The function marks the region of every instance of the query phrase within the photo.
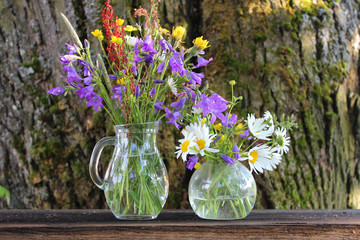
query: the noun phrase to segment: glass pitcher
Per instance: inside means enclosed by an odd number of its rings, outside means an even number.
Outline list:
[[[94,147],[91,158],[89,167],[90,175],[95,185],[104,191],[107,204],[117,219],[140,220],[155,219],[161,211],[166,201],[168,194],[169,184],[167,171],[157,147],[157,137],[160,121],[146,123],[119,125],[114,126],[116,136],[102,138]],[[108,166],[103,180],[99,173],[98,168],[100,156],[103,148],[112,144],[115,148],[111,159]]]

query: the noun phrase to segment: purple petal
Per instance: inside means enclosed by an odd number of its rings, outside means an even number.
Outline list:
[[[192,170],[195,166],[198,161],[198,158],[195,154],[194,156],[190,156],[187,162],[187,166],[186,167],[190,170]]]
[[[93,93],[94,87],[90,85],[91,86],[83,87],[79,87],[81,88],[74,92],[79,95],[80,95],[80,98],[83,98],[88,96],[91,95],[92,91]]]
[[[183,108],[184,108],[185,103],[186,99],[185,97],[184,97],[179,100],[179,101],[171,103],[170,106],[171,107],[175,107],[174,111],[177,111]]]
[[[154,80],[153,82],[157,84],[165,83],[164,82],[164,80]]]
[[[138,84],[135,88],[135,93],[137,99],[140,95],[140,88]]]
[[[117,80],[118,79],[116,75],[110,74],[109,75],[109,79],[112,80]]]
[[[156,114],[158,110],[164,110],[164,109],[161,105],[165,104],[163,103],[165,102],[159,102],[158,98],[154,106],[155,110],[155,114]]]
[[[156,87],[152,88],[152,89],[149,93],[150,96],[154,96],[156,93]]]
[[[165,62],[163,62],[160,64],[159,65],[157,69],[157,72],[160,73],[162,73],[164,70]]]
[[[240,158],[240,154],[238,154],[240,150],[239,149],[237,145],[235,145],[237,144],[233,145],[232,152],[233,150],[235,160],[239,160]]]
[[[208,60],[205,59],[201,57],[198,57],[198,64],[193,67],[197,68],[202,67],[207,65],[207,64],[213,60],[213,58],[211,58]]]
[[[223,154],[221,156],[225,162],[226,162],[232,166],[234,163],[234,159],[233,159],[227,155]]]

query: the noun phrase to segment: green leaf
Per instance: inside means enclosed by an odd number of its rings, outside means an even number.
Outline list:
[[[10,204],[10,192],[5,188],[1,186],[0,187],[0,198],[4,197],[5,196],[7,200],[7,203]]]

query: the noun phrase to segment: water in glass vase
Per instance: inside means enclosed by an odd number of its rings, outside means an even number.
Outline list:
[[[238,162],[231,166],[223,161],[207,161],[202,165],[200,169],[196,170],[192,176],[189,185],[189,202],[195,213],[200,217],[205,219],[222,220],[232,220],[245,218],[253,208],[256,200],[256,183],[251,173],[242,163]]]
[[[166,171],[160,166],[158,164],[159,153],[150,153],[152,154],[134,155],[127,158],[128,162],[116,167],[107,173],[110,175],[105,177],[105,179],[112,179],[112,181],[105,181],[105,186],[104,193],[109,207],[117,219],[140,220],[155,219],[160,212],[166,200],[168,190],[167,175]]]
[[[206,219],[226,220],[239,219],[245,218],[249,214],[253,207],[256,199],[256,195],[252,195],[246,197],[234,199],[235,198],[212,199],[200,198],[192,197],[191,202],[193,202],[193,206],[194,210],[199,217]]]

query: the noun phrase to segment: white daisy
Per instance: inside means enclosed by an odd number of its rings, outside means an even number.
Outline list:
[[[189,149],[195,147],[196,143],[192,140],[194,140],[194,133],[190,132],[183,128],[182,133],[184,137],[184,138],[178,141],[181,143],[180,146],[176,146],[176,150],[178,150],[174,153],[177,154],[177,158],[181,157],[179,156],[181,155],[184,162],[187,161],[187,155],[190,153],[191,149]]]
[[[272,134],[272,132],[268,131],[268,125],[266,124],[264,124],[264,118],[255,118],[255,115],[253,114],[249,114],[247,120],[248,126],[250,131],[256,138],[264,140],[270,140],[270,138],[269,138]]]
[[[125,35],[126,43],[131,46],[135,46],[136,42],[138,41],[136,37],[131,36],[127,35]]]
[[[186,129],[188,131],[194,133],[194,139],[195,145],[194,150],[192,150],[191,154],[199,154],[203,157],[205,155],[205,151],[212,152],[219,152],[219,150],[217,149],[210,148],[210,145],[213,140],[216,136],[215,134],[210,134],[209,129],[206,125],[207,124],[202,124],[201,121],[199,122],[190,124]]]
[[[167,82],[167,83],[169,86],[173,94],[176,96],[178,95],[178,92],[175,81],[174,80],[172,77],[168,77]]]
[[[287,153],[289,149],[289,147],[288,147],[290,143],[290,137],[287,137],[286,134],[286,129],[282,128],[277,128],[275,131],[275,140],[276,142],[274,147],[275,151],[277,151],[281,156],[283,153]]]
[[[240,158],[240,160],[247,160],[249,161],[250,169],[251,171],[255,171],[255,173],[259,173],[257,172],[263,173],[263,169],[271,171],[272,170],[273,170],[275,165],[272,162],[271,148],[269,146],[265,145],[258,145],[250,150],[248,153],[248,157]]]
[[[274,123],[273,118],[270,112],[268,111],[266,111],[264,115],[264,122],[265,122],[267,126],[266,128],[269,135],[273,134],[274,130]]]
[[[275,169],[280,162],[281,162],[282,158],[282,157],[279,153],[275,152],[277,151],[273,148],[272,147],[270,155],[271,161],[270,163],[273,169]]]

